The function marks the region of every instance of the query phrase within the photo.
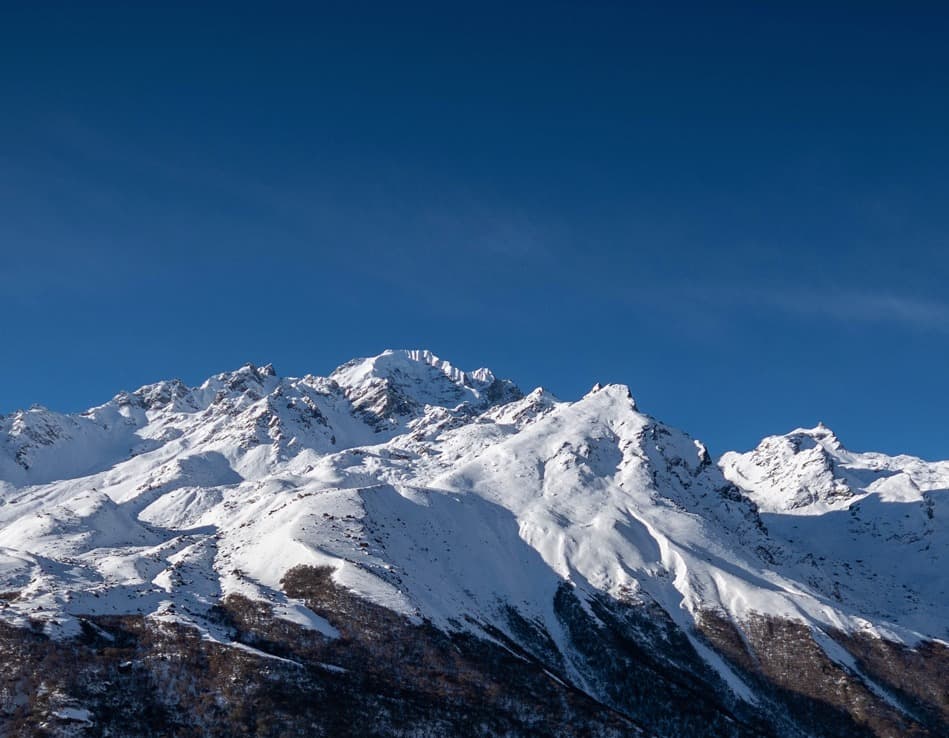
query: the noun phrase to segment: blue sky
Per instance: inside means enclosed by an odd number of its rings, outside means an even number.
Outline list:
[[[5,9],[0,44],[0,308],[3,318],[0,414],[35,402],[71,411],[104,401],[118,390],[173,376],[193,383],[246,362],[273,362],[282,374],[324,373],[348,358],[392,347],[427,347],[465,368],[487,365],[527,388],[540,384],[571,400],[599,381],[627,382],[644,409],[706,441],[714,452],[753,446],[761,436],[824,421],[850,446],[947,458],[949,339],[949,46],[949,13],[937,4],[815,3],[560,3],[406,4],[355,2],[184,7],[33,5]]]

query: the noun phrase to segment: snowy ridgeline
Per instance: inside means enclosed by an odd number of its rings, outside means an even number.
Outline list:
[[[335,582],[395,611],[446,629],[476,628],[475,622],[508,627],[499,613],[508,605],[558,639],[563,631],[553,610],[554,594],[566,580],[584,600],[600,592],[625,602],[657,604],[688,632],[697,614],[710,610],[739,622],[761,614],[799,621],[817,629],[867,632],[898,640],[949,639],[949,576],[947,572],[949,463],[849,452],[825,426],[767,438],[751,453],[727,453],[717,466],[700,443],[640,412],[625,386],[598,386],[577,402],[561,402],[541,388],[526,395],[485,369],[465,373],[426,351],[386,351],[380,356],[348,362],[327,377],[280,378],[271,367],[246,366],[190,389],[177,380],[150,385],[74,417],[36,408],[0,418],[0,618],[14,624],[41,621],[52,636],[76,633],[78,614],[136,614],[193,624],[211,638],[227,640],[207,613],[225,595],[236,593],[270,602],[279,616],[334,637],[333,626],[284,594],[280,581],[289,568],[303,564],[333,567]],[[708,656],[727,680],[729,670]]]

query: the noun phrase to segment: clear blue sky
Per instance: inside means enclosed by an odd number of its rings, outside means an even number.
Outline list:
[[[85,409],[122,389],[173,376],[191,383],[246,362],[273,362],[281,374],[324,373],[351,356],[377,353],[387,347],[427,347],[467,369],[485,364],[527,388],[540,384],[571,400],[599,381],[627,382],[644,409],[706,441],[714,452],[754,445],[761,436],[824,420],[852,447],[949,458],[949,14],[944,3],[355,3],[162,7],[29,3],[5,6],[0,34],[0,352],[0,413],[36,402],[61,410]]]

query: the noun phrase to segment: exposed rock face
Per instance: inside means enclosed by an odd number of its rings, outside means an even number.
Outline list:
[[[800,622],[759,616],[738,625],[710,611],[699,616],[699,628],[708,639],[774,705],[782,705],[793,717],[795,723],[809,733],[824,735],[858,736],[872,735],[896,738],[903,736],[935,736],[940,734],[942,718],[922,717],[911,701],[896,699],[888,690],[880,689],[879,673],[859,667],[844,650],[838,651]],[[880,639],[869,639],[866,645],[870,653],[883,654],[894,645]]]
[[[346,363],[327,377],[281,378],[272,367],[245,366],[191,388],[176,380],[147,386],[75,417],[37,408],[0,418],[0,736],[462,735],[483,736],[937,736],[949,733],[948,463],[851,452],[824,426],[766,439],[751,453],[725,455],[717,466],[701,443],[641,412],[624,385],[599,385],[575,403],[561,402],[541,388],[527,394],[484,368],[466,373],[426,351],[391,351]]]

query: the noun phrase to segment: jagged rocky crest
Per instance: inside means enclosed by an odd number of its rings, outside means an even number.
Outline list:
[[[247,365],[193,387],[171,380],[124,393],[78,416],[35,407],[0,418],[0,664],[0,733],[7,735],[374,735],[937,736],[949,731],[949,586],[946,570],[949,463],[851,452],[824,425],[767,438],[753,452],[725,454],[717,465],[701,443],[641,412],[625,385],[598,385],[577,402],[562,402],[541,388],[526,394],[486,369],[464,372],[427,351],[390,351],[345,363],[327,377],[281,378],[272,366]]]

